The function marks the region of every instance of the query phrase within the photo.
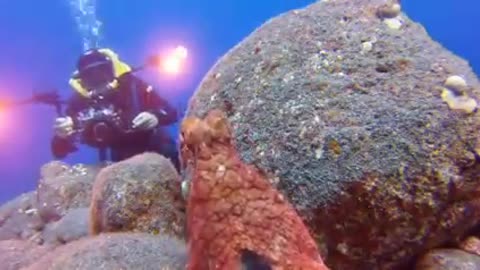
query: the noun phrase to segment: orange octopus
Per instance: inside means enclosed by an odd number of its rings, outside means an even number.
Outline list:
[[[289,202],[272,186],[264,175],[254,167],[243,163],[240,158],[232,141],[232,134],[225,114],[219,110],[211,110],[204,119],[192,117],[185,118],[181,127],[181,156],[184,169],[191,172],[191,179],[187,204],[187,227],[189,259],[187,270],[208,270],[212,269],[227,270],[253,269],[298,270],[328,270],[319,254],[317,246],[303,222]]]

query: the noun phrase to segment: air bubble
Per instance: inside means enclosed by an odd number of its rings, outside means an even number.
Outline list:
[[[84,51],[88,50],[92,48],[97,48],[100,46],[101,36],[101,30],[102,22],[98,20],[96,12],[97,4],[97,0],[69,0],[68,3],[70,7],[73,16],[77,25],[79,33],[82,39],[83,49]]]

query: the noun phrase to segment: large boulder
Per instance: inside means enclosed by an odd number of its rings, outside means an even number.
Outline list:
[[[144,153],[109,166],[100,171],[93,188],[93,195],[90,210],[90,233],[95,234],[103,232],[130,231],[168,234],[180,237],[182,235],[185,215],[182,209],[179,175],[170,160],[156,153]]]
[[[66,269],[87,270],[93,269],[102,270],[134,269],[153,270],[162,269],[181,270],[185,269],[187,257],[184,243],[176,239],[163,236],[153,236],[148,234],[136,233],[108,233],[97,236],[84,238],[59,247],[28,267],[21,270],[62,270]]]
[[[215,108],[225,111],[233,128],[235,142],[244,161],[255,165],[269,175],[270,179],[291,201],[314,233],[328,266],[334,269],[403,269],[412,264],[415,255],[461,237],[478,222],[480,215],[477,191],[480,186],[479,141],[480,118],[476,112],[477,100],[480,95],[480,84],[468,63],[433,41],[422,26],[413,22],[401,12],[399,4],[383,0],[330,0],[317,2],[303,9],[287,12],[267,22],[225,55],[208,73],[190,101],[187,116],[205,116],[207,112]]]

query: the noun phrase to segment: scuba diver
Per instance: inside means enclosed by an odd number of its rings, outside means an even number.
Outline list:
[[[51,143],[51,150],[56,159],[60,159],[77,150],[71,137],[78,131],[83,119],[92,119],[100,112],[111,112],[104,114],[103,119],[117,128],[108,137],[111,161],[116,162],[144,152],[156,152],[170,159],[179,171],[179,160],[177,147],[175,141],[163,127],[174,123],[178,120],[176,109],[158,95],[152,87],[141,79],[133,74],[133,70],[129,65],[119,60],[118,55],[109,49],[92,49],[82,54],[77,63],[77,68],[69,82],[75,93],[67,100],[64,115],[60,116],[55,120],[54,127],[55,133]],[[94,137],[97,132],[102,133],[102,128],[82,135],[87,144],[96,147]],[[125,130],[130,132],[121,132]]]

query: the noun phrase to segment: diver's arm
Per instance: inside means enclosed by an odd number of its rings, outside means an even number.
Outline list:
[[[83,110],[88,106],[78,94],[73,94],[68,100],[66,105],[65,112],[65,116],[69,116],[70,117],[76,122],[76,118],[79,112]]]
[[[174,107],[170,105],[167,101],[159,96],[151,86],[150,89],[145,89],[145,94],[146,103],[148,107],[148,111],[156,115],[159,121],[159,125],[169,125],[174,123],[178,120],[177,111]]]
[[[51,152],[55,159],[61,159],[65,158],[68,154],[72,153],[78,150],[76,146],[73,143],[73,142],[66,138],[62,138],[58,136],[54,135],[54,136],[51,141]]]
[[[56,134],[55,133],[51,141],[51,152],[55,159],[63,159],[69,154],[78,150],[71,138],[65,138]],[[59,118],[70,117],[73,121],[73,125],[76,126],[76,117],[77,113],[81,110],[81,103],[79,99],[75,94],[68,99],[66,103],[66,107],[63,115],[58,115]]]
[[[148,84],[136,76],[132,76],[132,79],[136,80],[137,90],[140,98],[144,107],[144,111],[147,111],[155,115],[158,119],[160,125],[169,125],[174,123],[178,120],[177,111],[174,107],[170,105],[167,101],[159,96],[152,86]]]

